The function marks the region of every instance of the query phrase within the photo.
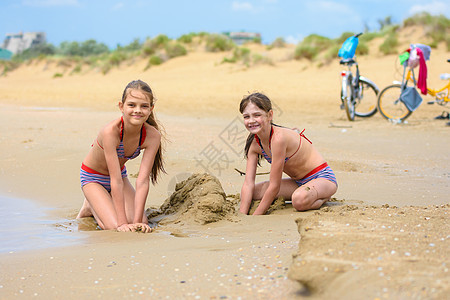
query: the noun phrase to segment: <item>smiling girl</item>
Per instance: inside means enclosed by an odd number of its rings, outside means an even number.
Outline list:
[[[248,214],[251,204],[253,200],[261,200],[253,215],[263,215],[275,199],[280,196],[292,200],[293,207],[300,211],[320,208],[337,190],[337,183],[335,175],[331,169],[309,139],[302,134],[304,130],[300,133],[294,130],[279,126],[272,123],[273,113],[270,99],[262,93],[254,93],[242,99],[240,106],[240,111],[243,116],[246,129],[250,132],[245,147],[245,156],[247,160],[245,179],[241,191],[240,213]],[[256,169],[262,156],[271,164],[269,181],[255,184]],[[290,178],[281,178],[284,171]]]
[[[119,107],[123,115],[108,124],[100,131],[82,164],[80,174],[81,184],[85,199],[77,218],[93,216],[102,229],[116,229],[120,231],[137,231],[150,232],[151,230],[144,212],[146,200],[149,190],[149,180],[155,185],[160,171],[165,172],[162,159],[161,136],[153,111],[155,101],[152,90],[148,84],[140,80],[129,82],[125,89]],[[140,154],[141,150],[144,150],[136,183],[136,191],[128,179],[125,164],[128,160],[135,158]]]

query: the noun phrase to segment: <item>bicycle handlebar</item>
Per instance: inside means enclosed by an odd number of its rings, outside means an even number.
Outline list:
[[[364,33],[361,32],[359,33],[354,35],[354,37],[358,38],[358,37]]]

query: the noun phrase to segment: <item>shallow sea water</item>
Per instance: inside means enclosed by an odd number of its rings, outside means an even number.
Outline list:
[[[81,243],[84,237],[83,233],[78,231],[78,226],[76,221],[64,220],[52,220],[46,212],[50,211],[50,208],[46,208],[38,205],[29,200],[16,198],[12,198],[0,195],[0,253],[13,252],[38,249],[53,247],[61,247]]]

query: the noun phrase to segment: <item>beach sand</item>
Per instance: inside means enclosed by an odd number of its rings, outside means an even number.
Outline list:
[[[238,64],[219,64],[227,54],[197,51],[144,71],[146,62],[138,60],[132,65],[125,64],[105,75],[89,69],[73,75],[55,64],[35,62],[0,77],[1,162],[0,193],[9,199],[22,198],[47,208],[45,219],[68,236],[77,235],[79,242],[37,249],[3,251],[0,255],[0,299],[7,299],[73,299],[96,298],[238,299],[445,299],[450,292],[449,247],[450,142],[445,121],[433,119],[445,109],[439,106],[422,104],[404,124],[391,124],[378,113],[374,117],[349,122],[339,106],[340,67],[337,59],[322,67],[310,62],[289,60],[293,47],[268,51],[262,46],[253,46],[252,50],[274,58],[274,65],[257,65],[249,68]],[[159,209],[174,191],[176,184],[194,174],[208,173],[217,178],[223,191],[214,194],[224,196],[223,208],[209,215],[199,213],[196,207],[179,212],[179,218],[159,217],[164,221],[150,234],[93,230],[92,220],[74,220],[83,200],[79,184],[79,167],[99,129],[119,114],[117,105],[124,87],[129,81],[138,78],[150,83],[158,100],[155,111],[167,135],[165,158],[167,172],[150,191],[147,202],[148,212]],[[238,110],[239,100],[253,90],[266,93],[275,103],[275,123],[305,129],[305,134],[323,155],[336,174],[340,188],[331,201],[317,211],[297,212],[288,204],[264,216],[245,216],[237,214],[234,207],[243,179],[233,168],[245,169],[241,145],[246,134]],[[396,56],[373,54],[359,58],[361,72],[383,88],[401,76],[396,70]],[[439,74],[449,71],[448,54],[442,47],[433,51],[428,66],[428,84],[433,87],[442,86]],[[138,158],[126,164],[133,184],[139,164]],[[65,74],[62,78],[52,78],[57,71]],[[260,172],[269,171],[269,166],[264,162]],[[260,175],[257,180],[268,180],[267,175]],[[20,224],[8,224],[12,229]]]

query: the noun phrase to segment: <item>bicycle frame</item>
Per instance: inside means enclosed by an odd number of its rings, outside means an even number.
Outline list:
[[[345,110],[347,117],[350,121],[354,121],[355,116],[364,118],[373,116],[377,111],[376,101],[379,90],[377,86],[371,81],[361,76],[358,63],[357,64],[355,53],[358,42],[358,37],[363,33],[359,33],[347,39],[339,51],[338,56],[343,58],[339,63],[346,66],[347,70],[341,71],[341,109]],[[352,66],[355,66],[354,73],[352,71]]]
[[[439,89],[432,89],[427,87],[427,93],[431,96],[436,98],[435,102],[443,105],[450,101],[450,79],[447,84],[443,87]],[[414,77],[414,72],[410,67],[407,73],[406,78],[402,83],[402,87],[403,86],[409,81],[416,85],[415,76]],[[447,91],[448,92],[442,94],[446,89]]]
[[[348,71],[344,70],[341,72],[342,80],[341,93],[342,91],[342,101],[344,101],[348,96],[353,102],[354,96],[355,94],[359,92],[359,67],[356,61],[354,61],[347,64]],[[348,77],[352,76],[351,89],[351,95],[347,95],[347,86],[349,82]],[[352,65],[356,65],[356,70],[354,78],[351,70]]]

